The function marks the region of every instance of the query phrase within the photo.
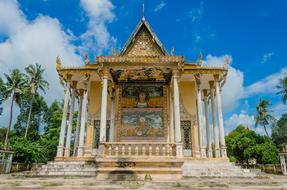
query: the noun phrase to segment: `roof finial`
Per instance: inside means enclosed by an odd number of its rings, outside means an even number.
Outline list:
[[[142,20],[145,20],[144,13],[144,0],[142,0]]]

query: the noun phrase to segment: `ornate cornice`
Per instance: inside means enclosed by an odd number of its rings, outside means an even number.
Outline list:
[[[178,63],[183,64],[184,62],[184,57],[182,56],[98,56],[96,60],[96,61],[98,64],[103,63],[101,64],[110,63],[115,63],[113,64],[122,63],[126,63],[124,64],[131,63],[137,63],[135,64],[146,63],[154,64],[163,63]]]

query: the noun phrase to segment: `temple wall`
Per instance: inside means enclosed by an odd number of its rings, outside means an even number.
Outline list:
[[[192,115],[196,115],[196,91],[195,84],[192,80],[191,82],[187,81],[181,81],[179,85],[180,93],[180,97],[187,112]]]
[[[91,82],[90,88],[89,91],[89,104],[88,106],[89,110],[89,115],[90,115],[94,117],[95,115],[96,119],[100,119],[101,106],[102,90],[101,82]],[[111,104],[110,96],[108,96],[107,105],[107,117],[108,121],[110,119],[109,116]]]

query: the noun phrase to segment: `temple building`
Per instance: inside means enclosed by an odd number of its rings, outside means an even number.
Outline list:
[[[202,66],[202,58],[200,54],[196,62],[186,62],[183,56],[174,55],[173,49],[169,54],[143,16],[119,54],[114,49],[113,56],[98,56],[94,63],[85,56],[85,65],[80,67],[66,67],[62,66],[60,58],[56,59],[56,67],[65,90],[63,114],[56,160],[103,157],[134,156],[138,157],[144,156],[212,158],[227,157],[224,135],[224,125],[222,113],[221,89],[225,82],[228,69],[228,62],[222,67],[214,67]],[[73,123],[73,115],[75,110],[77,106],[78,115],[77,124]],[[77,129],[72,130],[75,124]],[[212,143],[215,144],[212,150]]]

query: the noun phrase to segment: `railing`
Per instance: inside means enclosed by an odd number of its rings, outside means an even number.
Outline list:
[[[104,152],[105,156],[176,156],[176,144],[172,143],[167,143],[141,142],[109,142],[105,143],[105,150]]]

